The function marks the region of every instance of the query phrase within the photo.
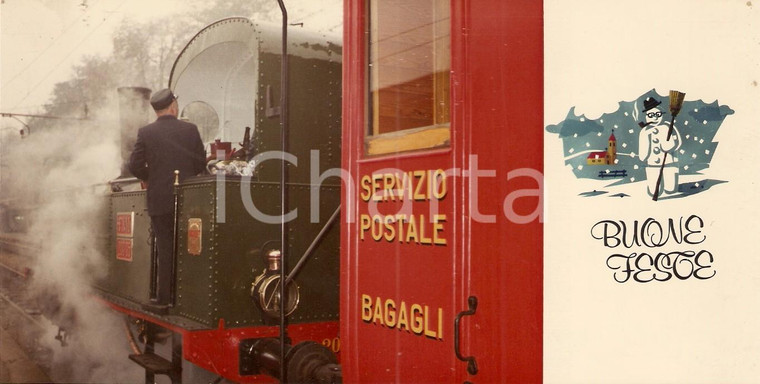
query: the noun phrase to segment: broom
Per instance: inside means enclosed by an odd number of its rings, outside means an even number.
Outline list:
[[[669,107],[672,117],[668,132],[666,141],[669,141],[673,132],[675,119],[682,107],[684,101],[685,93],[673,90],[669,91]],[[664,152],[663,160],[661,166],[653,195],[653,200],[657,201],[659,195],[661,182],[663,177],[664,169],[668,153]]]

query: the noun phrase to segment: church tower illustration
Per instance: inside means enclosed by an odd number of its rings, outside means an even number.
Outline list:
[[[608,164],[615,164],[616,156],[616,139],[614,135],[614,129],[608,140],[608,146],[607,150],[608,158]]]
[[[608,140],[608,145],[606,151],[593,152],[588,155],[587,160],[587,165],[614,165],[616,160],[616,139],[614,135],[614,129]]]

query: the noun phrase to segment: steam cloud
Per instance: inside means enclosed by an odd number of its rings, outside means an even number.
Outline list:
[[[118,109],[114,101],[106,109],[109,113],[97,114],[91,121],[65,122],[50,129],[33,131],[23,140],[5,135],[3,148],[4,166],[3,193],[23,198],[15,200],[33,206],[27,236],[39,247],[34,266],[34,282],[32,290],[44,298],[53,298],[39,302],[54,324],[50,324],[40,342],[53,351],[53,379],[58,375],[73,382],[139,382],[144,379],[141,369],[126,358],[130,351],[124,331],[122,317],[92,297],[90,290],[91,282],[105,274],[105,256],[100,253],[108,232],[104,226],[107,216],[106,182],[119,175],[120,163]],[[58,331],[59,325],[71,333],[65,348],[54,338]],[[63,368],[64,372],[56,372],[56,367]]]

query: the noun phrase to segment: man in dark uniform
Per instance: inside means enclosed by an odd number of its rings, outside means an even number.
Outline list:
[[[155,304],[165,306],[170,304],[171,279],[173,267],[174,203],[173,187],[175,170],[179,170],[179,180],[199,174],[205,170],[205,150],[196,125],[178,120],[178,104],[175,96],[170,89],[162,89],[152,95],[150,102],[158,117],[156,121],[139,129],[135,146],[130,158],[129,169],[137,178],[147,181],[147,205],[157,246],[157,278]]]

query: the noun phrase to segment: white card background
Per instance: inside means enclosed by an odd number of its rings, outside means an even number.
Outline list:
[[[624,188],[628,198],[580,197],[580,193],[605,187],[609,182],[576,178],[564,163],[562,141],[556,134],[545,133],[545,237],[544,370],[546,383],[758,383],[760,378],[760,176],[760,2],[730,0],[655,1],[545,0],[545,125],[559,124],[572,108],[592,119],[617,110],[619,101],[631,101],[653,88],[663,96],[671,89],[686,92],[686,100],[716,101],[736,111],[723,122],[714,140],[719,143],[709,167],[698,176],[682,176],[680,182],[709,178],[728,181],[696,195],[653,202],[645,193],[645,182],[633,183]],[[650,217],[663,221],[696,215],[704,219],[705,242],[695,245],[669,243],[666,250],[709,250],[714,258],[715,277],[707,280],[689,279],[647,283],[616,283],[605,261],[611,253],[649,251],[653,249],[610,250],[589,235],[592,225],[601,220],[642,221]]]

